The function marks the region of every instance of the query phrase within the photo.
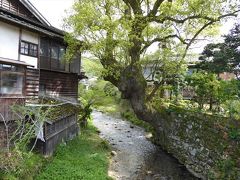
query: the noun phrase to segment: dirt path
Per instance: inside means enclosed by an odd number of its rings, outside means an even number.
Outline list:
[[[100,112],[95,111],[92,113],[93,117],[93,122],[96,127],[101,131],[100,136],[110,142],[115,152],[109,170],[109,175],[114,178],[118,180],[182,180],[188,180],[197,179],[190,174],[187,170],[172,157],[166,153],[146,139],[146,133],[142,128],[135,126],[130,123],[119,118],[112,117],[104,114]]]

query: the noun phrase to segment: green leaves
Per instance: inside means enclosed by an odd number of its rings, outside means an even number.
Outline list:
[[[221,16],[227,8],[222,7],[228,3],[224,3],[220,0],[209,1],[197,0],[177,0],[172,2],[168,1],[164,1],[157,6],[156,1],[142,1],[141,4],[134,5],[134,3],[126,0],[124,1],[102,0],[82,0],[75,3],[72,14],[66,22],[66,25],[73,30],[72,35],[88,44],[88,50],[100,58],[110,49],[116,58],[121,59],[121,63],[125,61],[126,57],[122,56],[123,53],[128,54],[130,49],[137,45],[133,42],[137,39],[143,46],[146,41],[150,41],[157,37],[160,40],[155,42],[161,42],[163,38],[172,34],[179,34],[177,35],[182,38],[181,44],[184,39],[191,39],[198,31],[204,25],[210,21],[218,21],[219,16]],[[211,35],[217,31],[213,25],[209,28],[213,31],[206,31],[206,34]],[[149,12],[153,12],[153,7],[157,9],[156,15]],[[106,36],[111,32],[111,38]],[[175,36],[171,38],[175,40],[172,43],[177,40]],[[106,46],[113,46],[114,41],[114,47],[108,48]],[[138,8],[141,8],[141,13],[139,12]],[[232,3],[232,8],[235,7]]]
[[[133,67],[141,65],[141,59],[146,56],[152,61],[151,57],[152,52],[156,51],[152,58],[157,57],[161,66],[162,71],[159,80],[168,77],[181,77],[186,66],[183,65],[183,61],[190,46],[197,41],[197,37],[201,35],[212,36],[217,32],[218,24],[221,18],[235,15],[235,13],[225,14],[237,9],[236,8],[237,1],[231,4],[231,9],[228,2],[220,0],[177,0],[173,1],[151,0],[136,1],[130,0],[80,0],[75,3],[72,14],[66,23],[72,31],[71,36],[68,41],[69,45],[69,49],[76,49],[79,47],[73,39],[78,39],[82,41],[82,49],[86,50],[98,58],[105,69],[104,76],[105,79],[111,81],[114,85],[119,86],[124,83],[123,81],[127,82],[130,78],[126,79],[120,76],[124,76],[124,71],[128,68],[135,71]],[[138,72],[128,72],[131,74],[139,74],[143,80],[141,68],[138,68]],[[75,51],[68,50],[69,54]],[[138,91],[145,92],[145,89]],[[178,80],[183,78],[174,78]],[[159,48],[152,48],[157,46]]]
[[[201,57],[200,58],[202,61],[199,65],[200,68],[205,70],[209,72],[217,73],[217,74],[225,72],[231,72],[236,74],[240,71],[239,70],[238,66],[240,62],[240,53],[239,49],[240,45],[240,37],[239,39],[240,31],[240,25],[236,25],[232,30],[231,33],[226,36],[224,42],[222,43],[213,44],[209,44],[205,47]]]

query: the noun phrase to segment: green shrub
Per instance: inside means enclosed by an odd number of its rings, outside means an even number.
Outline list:
[[[233,160],[228,158],[228,159],[223,160],[218,162],[217,165],[216,169],[217,169],[215,173],[211,175],[213,177],[209,178],[214,180],[216,179],[227,180],[239,179],[240,175],[240,172],[238,168],[236,168],[236,162]]]
[[[227,115],[231,118],[234,119],[240,119],[240,101],[238,100],[228,100],[228,102],[227,100],[223,106],[226,112],[224,113]]]

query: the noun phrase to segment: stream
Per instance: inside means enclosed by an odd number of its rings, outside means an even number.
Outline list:
[[[146,138],[146,133],[143,128],[133,125],[129,122],[120,118],[110,116],[98,111],[93,111],[92,115],[93,117],[93,124],[99,129],[101,137],[106,140],[110,143],[113,149],[112,153],[113,157],[110,164],[109,171],[109,176],[110,176],[117,180],[194,180],[198,179],[191,174],[187,169],[174,158],[169,154],[163,151],[160,147],[155,145]]]

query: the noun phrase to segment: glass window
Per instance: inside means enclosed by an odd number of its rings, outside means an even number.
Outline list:
[[[59,57],[60,61],[63,61],[64,59],[65,52],[65,48],[64,47],[60,47],[59,52]]]
[[[30,43],[29,54],[30,55],[36,57],[37,57],[37,45],[31,44]]]
[[[23,41],[21,41],[20,50],[20,52],[21,54],[30,56],[37,57],[38,51],[38,45],[36,44],[31,43]]]
[[[20,53],[23,54],[28,55],[28,50],[29,48],[28,43],[22,41],[21,44],[21,48]]]
[[[23,94],[24,80],[24,71],[23,67],[14,66],[12,65],[0,64],[0,94],[3,95],[21,95]]]
[[[66,47],[63,44],[56,41],[50,40],[45,38],[41,38],[40,41],[40,67],[46,69],[51,69],[64,71],[65,70],[65,66],[64,57],[66,51]]]
[[[42,56],[49,57],[49,53],[50,55],[49,50],[49,41],[44,39],[41,39],[40,44],[41,42],[40,47],[40,56]]]
[[[58,47],[57,46],[53,46],[52,48],[51,46],[51,58],[54,59],[58,59]]]

